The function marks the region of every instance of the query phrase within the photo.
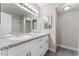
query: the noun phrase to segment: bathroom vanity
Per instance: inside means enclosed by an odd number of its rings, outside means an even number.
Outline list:
[[[33,12],[32,10],[28,8],[29,7],[24,5],[26,4],[20,3],[21,4],[17,4],[13,3],[15,4],[1,4],[1,20],[0,27],[1,25],[0,30],[0,37],[3,37],[7,35],[7,36],[11,36],[6,38],[1,38],[0,41],[0,55],[3,56],[41,56],[45,55],[46,51],[48,50],[49,38],[49,33],[47,33],[48,31],[46,30],[49,30],[48,25],[45,25],[46,23],[44,21],[41,23],[40,19],[39,15],[40,17],[39,12],[39,8],[35,8],[38,12],[38,13]],[[16,35],[19,34],[20,34],[21,32],[21,35]],[[46,21],[47,23],[48,24],[48,21]],[[40,33],[35,33],[38,32]],[[31,33],[32,32],[34,33]],[[30,33],[32,34],[29,34]]]
[[[4,42],[4,40],[2,44],[0,44],[0,55],[3,56],[42,56],[46,54],[44,53],[46,53],[48,49],[49,39],[49,33],[39,33],[37,34],[34,35],[34,34],[28,37],[24,37],[27,36],[27,35],[22,36],[24,35],[20,36],[17,37],[13,38],[15,37],[11,38],[13,37],[9,38],[6,38],[6,40],[9,40]],[[20,37],[20,39],[18,38]],[[15,39],[16,38],[18,39]],[[8,43],[5,43],[6,42]]]

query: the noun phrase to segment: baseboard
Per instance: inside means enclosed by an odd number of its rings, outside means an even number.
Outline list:
[[[55,54],[56,50],[51,48],[50,48],[47,50],[54,52]]]
[[[78,52],[78,49],[71,47],[59,44],[56,45],[59,47],[60,47],[72,50]]]

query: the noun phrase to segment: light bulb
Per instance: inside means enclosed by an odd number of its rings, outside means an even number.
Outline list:
[[[64,6],[64,11],[69,10],[71,6],[69,5],[65,7]]]

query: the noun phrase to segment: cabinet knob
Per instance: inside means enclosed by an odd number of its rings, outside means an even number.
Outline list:
[[[25,55],[27,56],[31,56],[31,52],[29,52]]]

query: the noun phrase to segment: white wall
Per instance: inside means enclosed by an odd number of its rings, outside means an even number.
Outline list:
[[[54,50],[52,51],[56,52],[56,27],[57,15],[55,7],[52,11],[52,29],[50,31],[50,39],[49,44],[50,42],[49,46],[50,50]]]
[[[58,15],[57,26],[57,44],[62,45],[69,48],[74,50],[78,50],[78,42],[79,38],[78,40],[79,26],[79,11],[69,11],[71,12],[66,12]]]
[[[50,32],[49,47],[49,49],[54,52],[56,51],[56,21],[57,15],[56,10],[57,9],[53,8],[48,7],[48,8],[45,9],[45,8],[41,10],[40,15],[40,17],[41,19],[39,20],[40,24],[40,28],[39,28],[41,32]],[[52,28],[50,29],[45,29],[44,26],[43,20],[44,20],[43,18],[42,20],[43,16],[52,16]],[[47,12],[47,10],[48,10],[48,11]]]
[[[42,33],[47,32],[49,32],[50,29],[46,28],[45,27],[46,20],[48,23],[47,19],[44,19],[44,17],[41,17],[40,22],[40,32],[44,32]]]

